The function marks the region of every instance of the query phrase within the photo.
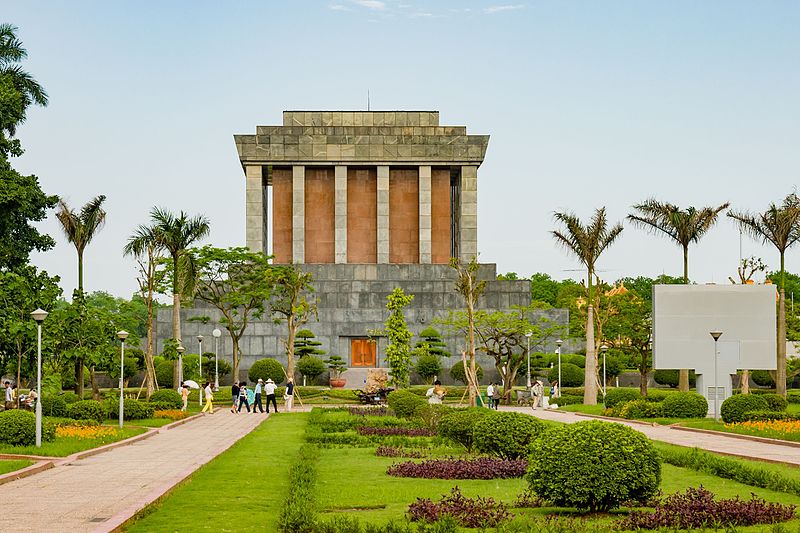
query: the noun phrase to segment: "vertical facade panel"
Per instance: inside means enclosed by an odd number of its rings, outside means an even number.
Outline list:
[[[334,169],[330,167],[306,167],[305,174],[305,194],[304,198],[305,214],[305,263],[333,263],[335,259],[335,192]]]
[[[272,240],[274,263],[287,264],[291,262],[292,256],[292,190],[293,186],[292,169],[287,167],[274,167],[272,171],[272,212],[273,218],[272,229],[273,233]]]
[[[347,167],[347,263],[377,263],[377,173],[375,167]]]
[[[450,168],[432,169],[431,186],[431,262],[435,264],[448,264],[450,259],[451,237],[451,213]]]
[[[391,168],[389,178],[389,263],[419,263],[419,186],[418,169]]]

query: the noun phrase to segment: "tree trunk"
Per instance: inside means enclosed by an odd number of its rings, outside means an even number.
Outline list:
[[[181,332],[181,323],[180,312],[181,308],[180,293],[180,288],[178,276],[178,262],[176,257],[173,261],[174,274],[173,272],[173,301],[172,320],[173,338],[180,346],[182,345]],[[181,364],[180,357],[174,362],[173,384],[173,388],[176,389],[180,386]]]
[[[17,366],[16,382],[17,390],[16,399],[15,397],[16,408],[19,408],[19,395],[21,375],[21,369],[22,351],[18,349]]]
[[[750,371],[746,369],[742,371],[740,378],[740,386],[741,394],[750,394],[749,380],[750,382]]]
[[[477,397],[479,393],[477,389],[477,379],[475,355],[474,317],[474,309],[471,293],[467,299],[468,327],[468,344],[470,363],[469,375],[471,376],[469,391],[470,406],[477,406]],[[471,275],[470,274],[469,286],[472,287]]]
[[[101,400],[100,391],[96,381],[95,367],[93,365],[90,369],[90,380],[92,391],[92,395],[94,400],[99,401]]]
[[[83,399],[84,389],[84,362],[82,357],[77,357],[75,361],[75,370],[76,388],[76,392],[81,399]]]
[[[597,364],[595,348],[594,329],[594,308],[590,298],[587,310],[586,341],[586,355],[584,385],[584,399],[583,403],[587,405],[597,405]]]
[[[157,386],[156,376],[153,359],[154,355],[154,345],[155,341],[153,320],[154,320],[152,287],[149,287],[147,298],[147,349],[145,355],[145,382],[147,398],[150,399]]]
[[[232,342],[232,368],[233,380],[235,383],[239,383],[240,367],[240,362],[238,338],[232,335],[231,334]]]
[[[777,369],[775,382],[776,386],[776,393],[785,397],[786,393],[786,326],[785,303],[785,291],[782,286],[779,293],[778,314],[777,343]]]
[[[288,317],[287,323],[288,327],[288,336],[286,345],[287,365],[286,373],[288,378],[294,378],[295,367],[294,354],[294,343],[296,335],[296,331],[297,327],[295,323],[295,318],[293,314]]]
[[[681,369],[679,372],[679,378],[678,387],[681,392],[688,392],[690,387],[689,378],[689,369]],[[684,284],[689,285],[688,274],[688,246],[683,246],[683,270]]]
[[[643,396],[647,396],[648,388],[648,371],[643,371],[645,372],[640,371],[640,394]]]

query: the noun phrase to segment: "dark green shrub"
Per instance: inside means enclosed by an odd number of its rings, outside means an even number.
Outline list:
[[[567,395],[563,394],[557,398],[551,398],[549,402],[556,404],[560,406],[579,404],[583,404],[583,397],[581,396]]]
[[[462,383],[467,384],[466,376],[464,371],[463,362],[459,361],[450,369],[450,377],[454,380]],[[482,367],[476,362],[475,366],[476,368],[476,375],[479,382],[483,377],[484,373]]]
[[[630,501],[644,502],[656,494],[661,478],[660,458],[652,444],[642,433],[620,424],[597,421],[588,421],[566,425],[560,425],[548,431],[546,437],[534,441],[529,458],[530,465],[526,477],[530,488],[536,495],[558,507],[575,507],[581,510],[604,511],[618,507],[621,502]]]
[[[313,355],[309,355],[300,358],[297,363],[297,370],[311,382],[324,373],[327,369],[327,367],[323,360]]]
[[[661,369],[654,372],[653,377],[656,383],[674,388],[678,386],[679,382],[679,370],[665,370]],[[690,369],[689,374],[690,387],[694,387],[696,383],[696,375],[694,371]]]
[[[63,398],[59,396],[43,395],[41,400],[43,416],[60,417],[66,417],[67,405]]]
[[[175,410],[174,404],[167,402],[148,402],[148,404],[155,411]]]
[[[562,360],[561,375],[561,385],[568,387],[574,387],[582,385],[584,382],[584,370],[575,364],[569,363],[563,363]],[[558,380],[558,367],[555,366],[549,370],[548,379],[551,383]]]
[[[163,388],[170,388],[173,386],[174,368],[174,361],[165,360],[158,363],[156,367],[156,380],[159,386]]]
[[[267,379],[271,379],[277,384],[282,383],[285,378],[285,374],[283,366],[277,360],[270,358],[266,358],[255,361],[248,371],[248,377],[251,382],[257,382],[259,378],[263,379],[266,383]]]
[[[671,393],[663,390],[653,389],[648,389],[647,394],[644,399],[651,402],[661,402],[665,400],[665,398]]]
[[[125,399],[123,405],[123,416],[124,420],[138,420],[152,418],[155,410],[154,405],[133,399]],[[107,399],[105,403],[107,418],[118,419],[119,413],[119,398]]]
[[[305,444],[298,451],[297,459],[290,469],[288,475],[288,494],[281,507],[278,518],[278,530],[282,533],[314,533],[316,529],[317,516],[315,492],[314,487],[318,476],[317,465],[319,458],[319,450],[311,444]]]
[[[484,416],[474,423],[473,436],[473,444],[476,451],[490,454],[510,459],[515,459],[526,456],[530,445],[538,435],[544,431],[545,427],[541,421],[531,416],[514,412],[500,412],[496,411]]]
[[[439,357],[434,355],[422,355],[417,358],[417,362],[415,366],[415,371],[423,380],[427,382],[435,376],[439,375],[442,370],[442,366]]]
[[[800,419],[800,415],[797,415],[785,412],[777,411],[748,411],[743,414],[744,420],[747,421],[760,421],[783,420],[796,420]]]
[[[67,408],[67,417],[78,420],[85,419],[103,421],[106,413],[103,405],[101,402],[93,400],[83,400],[70,404]]]
[[[785,411],[788,407],[788,403],[787,399],[782,396],[778,394],[770,394],[761,395],[767,402],[769,406],[769,410],[777,412]]]
[[[456,410],[444,416],[440,421],[438,428],[438,434],[443,437],[448,438],[462,445],[470,452],[473,446],[473,436],[475,424],[490,412],[488,409],[476,407],[462,410]]]
[[[765,370],[753,370],[750,372],[750,376],[753,382],[760,386],[765,387],[774,387],[775,383],[769,371]]]
[[[692,392],[678,392],[676,393],[668,394],[661,404],[663,412],[663,416],[673,418],[703,418],[707,416],[708,412],[708,403],[705,397],[699,394]]]
[[[607,391],[605,402],[606,408],[615,408],[619,405],[620,406],[625,403],[636,400],[643,399],[638,389],[630,388],[622,388],[618,387],[616,388],[612,388]]]
[[[585,368],[585,355],[577,354],[561,354],[561,362],[562,366],[565,364],[573,364],[582,368]],[[554,367],[558,367],[558,354],[549,354],[549,363]]]
[[[169,404],[171,409],[180,409],[182,406],[182,399],[180,394],[176,390],[170,389],[162,389],[155,392],[150,397],[148,401],[152,403]]]
[[[786,398],[788,403],[796,404],[800,403],[800,391],[788,391],[787,394]]]
[[[642,398],[643,399],[633,400],[617,406],[619,412],[619,416],[626,419],[636,419],[657,418],[663,416],[662,404],[655,402],[649,402]]]
[[[17,409],[0,412],[0,442],[17,446],[29,446],[35,444],[36,426],[36,418],[33,412]],[[52,441],[55,437],[55,424],[49,421],[42,423],[42,441]]]
[[[720,411],[720,416],[725,423],[735,423],[745,421],[744,414],[749,411],[769,411],[769,405],[762,395],[742,394],[737,394],[726,399],[722,404]]]
[[[424,406],[417,409],[415,416],[419,418],[424,426],[428,429],[436,433],[442,418],[452,412],[453,408],[445,405],[437,404],[427,404]]]
[[[62,393],[61,392],[60,396],[64,401],[67,405],[68,404],[74,403],[80,400],[79,396],[74,392],[70,391],[66,391]]]
[[[390,392],[387,397],[387,402],[389,406],[398,417],[405,418],[414,416],[429,403],[424,398],[410,391],[401,389]]]

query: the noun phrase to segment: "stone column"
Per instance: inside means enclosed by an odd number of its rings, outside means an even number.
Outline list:
[[[377,263],[382,264],[389,263],[389,166],[377,166]]]
[[[419,179],[418,193],[419,195],[419,260],[421,264],[430,264],[432,261],[432,247],[431,200],[432,196],[431,189],[431,166],[420,166],[418,171]]]
[[[268,241],[267,234],[267,212],[268,206],[265,200],[266,192],[264,185],[262,167],[259,165],[245,167],[246,181],[246,244],[251,251],[266,253]]]
[[[293,186],[292,201],[293,212],[292,210],[293,250],[292,259],[293,263],[298,264],[304,263],[304,251],[305,241],[304,237],[305,219],[305,203],[304,199],[305,193],[305,167],[301,165],[297,165],[292,167]]]
[[[466,263],[477,257],[478,252],[477,243],[477,166],[461,166],[461,173],[460,221],[460,233],[459,237],[460,247],[460,258],[462,262]]]
[[[347,263],[347,166],[335,166],[335,263],[340,264]]]

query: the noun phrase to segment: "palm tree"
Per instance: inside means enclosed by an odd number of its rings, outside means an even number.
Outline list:
[[[619,236],[624,228],[618,223],[609,228],[606,214],[605,207],[596,210],[588,224],[584,226],[578,217],[572,213],[558,212],[554,214],[555,220],[564,226],[563,230],[555,230],[551,233],[558,243],[578,258],[588,270],[588,299],[586,333],[586,358],[584,388],[584,404],[593,405],[597,404],[597,389],[598,385],[596,352],[594,330],[594,310],[592,294],[592,281],[595,276],[595,265],[600,256]]]
[[[773,244],[778,250],[780,257],[780,268],[777,337],[777,362],[776,393],[786,396],[786,326],[785,303],[785,266],[784,262],[786,250],[800,239],[800,198],[794,193],[786,196],[780,206],[773,203],[762,213],[752,214],[745,212],[731,212],[727,215],[736,220],[741,230],[749,234],[754,238]]]
[[[187,249],[195,242],[208,235],[210,229],[209,220],[204,216],[189,217],[183,210],[177,216],[164,209],[154,207],[151,211],[152,224],[151,229],[154,242],[157,247],[168,252],[172,260],[172,277],[173,306],[172,313],[173,339],[181,346],[181,324],[180,320],[181,296],[187,293],[194,278],[191,272],[193,264],[191,254],[187,253]],[[180,370],[176,361],[173,383],[176,388],[179,384]]]
[[[67,239],[74,245],[77,252],[78,262],[77,292],[79,296],[79,301],[83,301],[83,255],[86,248],[98,231],[103,227],[106,217],[106,212],[102,209],[102,205],[106,198],[103,194],[91,200],[81,208],[80,213],[70,209],[63,199],[59,201],[57,209],[56,216],[61,225]],[[77,357],[75,362],[76,370],[77,392],[82,397],[83,392],[84,362],[82,357]]]
[[[690,244],[698,242],[716,223],[719,213],[730,206],[727,202],[717,207],[706,207],[699,209],[692,207],[682,209],[672,204],[658,201],[654,199],[649,199],[644,202],[633,207],[638,213],[628,215],[627,219],[635,225],[656,234],[665,236],[681,246],[683,253],[683,270],[684,284],[689,284],[688,267],[688,250]],[[689,369],[681,369],[679,373],[679,391],[689,391]]]
[[[17,27],[3,22],[0,26],[0,86],[14,89],[20,97],[16,107],[8,116],[0,117],[0,128],[10,135],[14,135],[18,124],[25,120],[25,110],[33,103],[43,106],[47,106],[48,98],[47,94],[40,84],[28,73],[22,70],[18,63],[27,57],[27,52],[16,35]]]

